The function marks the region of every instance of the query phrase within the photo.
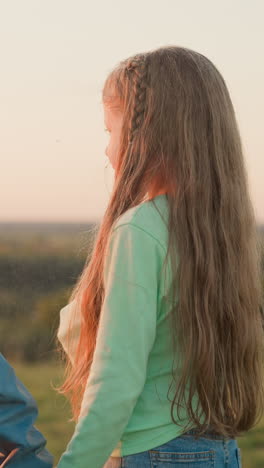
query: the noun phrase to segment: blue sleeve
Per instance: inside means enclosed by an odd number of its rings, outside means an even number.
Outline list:
[[[36,402],[25,387],[16,376],[14,370],[0,352],[0,452],[2,455],[0,459],[0,464],[6,459],[12,450],[18,448],[18,450],[5,465],[14,468],[51,468],[53,465],[53,458],[49,452],[45,449],[46,440],[33,424],[37,417],[38,413]]]
[[[112,232],[107,252],[104,272],[105,294],[101,310],[94,355],[82,402],[80,416],[72,438],[66,450],[59,461],[58,468],[85,468],[89,467],[101,468],[107,460],[118,443],[128,423],[138,399],[145,385],[147,366],[149,355],[154,343],[156,332],[158,274],[160,253],[157,241],[144,231],[136,226],[131,224],[117,226]]]

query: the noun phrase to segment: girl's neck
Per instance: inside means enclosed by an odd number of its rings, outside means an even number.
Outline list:
[[[147,195],[147,199],[149,200],[152,199],[157,196],[163,194],[167,193],[168,192],[164,189],[162,190],[160,190],[156,192],[152,192],[148,191]]]

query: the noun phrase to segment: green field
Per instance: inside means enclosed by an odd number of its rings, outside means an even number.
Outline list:
[[[52,386],[57,386],[61,383],[63,375],[63,371],[61,366],[55,363],[27,365],[15,362],[10,364],[12,364],[16,371],[17,375],[32,394],[37,402],[39,410],[39,416],[36,423],[36,427],[43,433],[47,440],[47,447],[54,456],[56,465],[60,456],[65,449],[72,435],[74,428],[74,423],[69,421],[71,416],[68,403],[64,397],[53,390]],[[246,436],[237,439],[240,448],[242,452],[242,462],[243,468],[264,468],[264,417],[262,423],[252,430]]]
[[[58,463],[59,458],[65,449],[73,433],[74,427],[74,423],[69,421],[71,415],[68,402],[64,397],[56,392],[52,387],[61,384],[63,376],[63,372],[62,367],[55,363],[39,364],[24,364],[16,362],[11,362],[15,370],[17,375],[33,396],[37,402],[39,411],[39,416],[36,422],[35,426],[40,430],[47,440],[47,447],[54,457],[54,466]]]

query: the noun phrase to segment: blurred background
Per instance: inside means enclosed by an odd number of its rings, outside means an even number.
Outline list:
[[[56,334],[59,322],[59,310],[67,304],[72,289],[92,248],[92,234],[102,217],[111,191],[114,173],[104,153],[108,137],[105,133],[101,100],[101,92],[106,76],[119,61],[133,54],[165,45],[177,45],[191,48],[202,53],[212,60],[222,74],[228,86],[237,116],[243,144],[250,191],[258,225],[258,232],[264,246],[263,123],[264,93],[263,89],[264,75],[263,46],[264,41],[263,2],[257,0],[209,1],[146,0],[129,2],[118,0],[92,2],[80,0],[1,0],[0,5],[0,104],[0,152],[1,156],[0,197],[0,350],[13,366],[38,403],[39,415],[36,425],[48,440],[47,448],[54,454],[56,463],[71,437],[74,427],[67,401],[53,389],[62,381],[63,365],[56,350]],[[237,441],[242,451],[243,468],[264,467],[264,420],[258,426]]]

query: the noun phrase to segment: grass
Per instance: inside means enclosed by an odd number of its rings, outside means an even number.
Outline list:
[[[18,377],[32,394],[38,405],[39,415],[35,425],[42,433],[47,440],[47,449],[51,452],[54,457],[54,466],[56,466],[61,455],[65,450],[74,430],[74,422],[69,422],[71,415],[69,405],[67,401],[63,395],[57,393],[52,387],[56,387],[62,383],[63,373],[63,368],[58,363],[36,364],[32,365],[16,362],[10,362],[14,368]]]
[[[54,456],[54,467],[58,462],[59,458],[66,448],[70,440],[74,430],[74,423],[68,421],[71,416],[69,405],[64,397],[55,391],[51,386],[57,386],[62,382],[63,374],[63,368],[57,363],[26,365],[18,362],[12,363],[17,375],[32,394],[37,402],[39,410],[39,416],[35,425],[40,430],[47,440],[47,448]],[[264,417],[260,423],[244,436],[236,439],[241,450],[242,456],[242,464],[243,468],[264,468]]]

